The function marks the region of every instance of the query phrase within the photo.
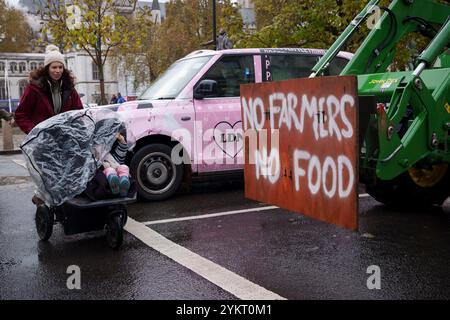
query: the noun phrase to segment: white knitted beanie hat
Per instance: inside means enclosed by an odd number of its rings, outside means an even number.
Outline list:
[[[53,62],[59,62],[63,64],[65,69],[65,67],[66,67],[63,55],[60,52],[58,47],[54,45],[48,45],[46,48],[44,64],[44,68],[45,67]]]

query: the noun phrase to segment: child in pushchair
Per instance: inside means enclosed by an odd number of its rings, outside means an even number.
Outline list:
[[[129,174],[129,167],[125,165],[125,161],[128,150],[127,144],[124,135],[126,135],[125,129],[120,132],[116,134],[117,141],[114,143],[110,153],[106,155],[106,156],[103,160],[104,173],[107,179],[109,186],[111,190],[114,195],[119,195],[124,198],[128,193],[130,187]]]
[[[36,126],[29,134],[21,146],[31,176],[37,187],[36,193],[38,200],[36,214],[36,225],[39,237],[43,240],[48,240],[52,233],[54,219],[62,224],[66,235],[96,230],[106,229],[107,242],[112,248],[117,248],[121,245],[123,237],[123,228],[127,218],[127,212],[125,204],[134,202],[136,198],[134,183],[128,179],[128,170],[118,170],[123,182],[122,190],[109,190],[107,180],[102,171],[112,174],[111,156],[114,160],[114,155],[118,150],[114,145],[117,137],[120,132],[125,135],[124,121],[120,120],[115,112],[107,110],[78,110],[60,114],[45,121]],[[125,145],[126,151],[129,147]]]

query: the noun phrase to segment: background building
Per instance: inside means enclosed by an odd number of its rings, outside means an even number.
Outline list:
[[[25,88],[28,83],[28,77],[30,72],[35,69],[44,64],[44,55],[37,53],[0,53],[0,100],[9,98],[7,90],[9,92],[11,99],[18,99],[23,93]]]
[[[161,7],[158,1],[157,0],[153,0],[151,7],[151,12],[152,20],[154,24],[160,25],[163,19],[162,16]]]
[[[99,104],[100,100],[100,88],[98,67],[87,53],[83,51],[77,51],[75,52],[70,52],[65,54],[66,62],[68,69],[74,73],[76,80],[76,88],[80,95],[83,94],[82,101],[86,103],[95,103]],[[114,64],[106,62],[104,66],[105,91],[106,97],[109,101],[114,93],[116,95],[119,90],[118,79],[118,73]]]
[[[0,100],[9,98],[14,99],[19,99],[28,83],[29,73],[44,64],[45,53],[0,53]],[[86,103],[97,103],[100,93],[100,87],[97,67],[87,53],[79,51],[66,53],[65,57],[67,68],[72,71],[76,79],[76,88],[79,93],[83,95],[82,100]],[[106,63],[104,72],[105,74],[105,90],[108,99],[113,94],[118,92],[117,70],[112,63]]]
[[[252,0],[237,0],[237,3],[243,8],[247,8],[254,9],[254,4]]]
[[[252,31],[256,30],[256,20],[254,8],[254,4],[252,0],[237,0],[238,6],[239,4],[241,8],[239,10],[243,19],[244,30],[248,32],[252,32]]]

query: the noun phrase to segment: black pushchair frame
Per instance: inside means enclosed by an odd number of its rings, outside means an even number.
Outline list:
[[[65,235],[70,235],[93,231],[105,230],[106,239],[109,246],[114,249],[118,249],[122,245],[123,239],[123,229],[126,223],[128,215],[126,204],[132,203],[136,201],[136,196],[133,198],[117,198],[93,201],[85,196],[79,196],[65,202],[59,206],[49,207],[43,203],[36,204],[35,224],[39,238],[43,241],[48,241],[52,234],[54,224],[62,224]]]

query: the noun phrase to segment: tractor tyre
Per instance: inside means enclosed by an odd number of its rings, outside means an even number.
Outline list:
[[[413,167],[403,174],[396,178],[388,181],[377,179],[375,184],[371,185],[366,185],[366,192],[378,201],[386,205],[396,207],[424,207],[436,204],[441,205],[450,194],[450,166],[446,163],[434,165],[426,169]]]

